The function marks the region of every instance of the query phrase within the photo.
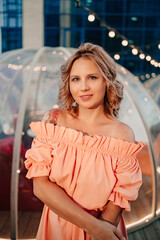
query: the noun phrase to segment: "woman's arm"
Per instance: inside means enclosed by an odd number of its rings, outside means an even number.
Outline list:
[[[104,211],[100,214],[99,219],[104,220],[109,222],[117,227],[118,224],[120,220],[123,209],[117,205],[116,206],[113,202],[109,201],[103,210]]]
[[[112,201],[108,201],[108,202],[105,207],[102,213],[100,214],[99,219],[108,221],[109,222],[116,226],[117,226],[120,220],[123,209],[119,206],[114,204]],[[121,122],[118,123],[116,130],[115,128],[116,133],[115,137],[118,139],[122,139],[129,142],[135,142],[135,137],[133,132],[131,128],[127,125]]]
[[[94,238],[94,240],[112,240],[123,239],[122,235],[121,234],[117,229],[116,227],[111,224],[107,222],[102,221],[96,218],[78,206],[67,194],[64,190],[60,188],[57,184],[50,181],[48,177],[36,177],[33,179],[34,193],[35,195],[54,212],[59,216],[76,225],[81,228]],[[57,114],[55,118],[54,119],[55,113],[56,112],[48,111],[44,116],[42,120],[42,121],[56,124],[57,122]]]
[[[74,224],[81,228],[94,238],[94,240],[118,240],[118,239],[122,240],[124,239],[120,232],[118,231],[116,227],[109,223],[104,221],[102,221],[96,218],[82,209],[75,203],[71,200],[69,196],[57,185],[49,180],[48,177],[37,177],[33,179],[34,193],[39,199],[43,202],[54,212],[61,217]]]

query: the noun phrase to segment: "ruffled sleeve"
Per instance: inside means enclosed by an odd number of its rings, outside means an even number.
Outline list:
[[[31,148],[27,151],[25,156],[27,160],[25,162],[25,167],[27,168],[28,172],[26,176],[26,177],[30,179],[34,177],[47,176],[49,176],[51,168],[52,160],[53,162],[52,150],[53,150],[51,146],[48,141],[47,136],[47,132],[44,128],[42,129],[39,128],[40,124],[32,123],[31,122],[30,126],[33,131],[37,136],[33,140]]]
[[[109,197],[109,201],[110,199],[114,204],[119,205],[119,206],[127,211],[130,211],[130,201],[136,200],[138,193],[140,187],[142,183],[142,176],[140,167],[137,159],[136,158],[137,153],[142,149],[144,145],[142,142],[138,143],[134,143],[124,142],[121,141],[120,145],[119,143],[119,148],[122,148],[120,151],[122,155],[122,150],[126,154],[119,156],[121,157],[116,157],[115,171],[114,172],[116,178],[116,182],[112,192],[111,193]]]

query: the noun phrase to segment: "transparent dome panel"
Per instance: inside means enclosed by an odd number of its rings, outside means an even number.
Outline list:
[[[144,85],[147,90],[149,93],[153,98],[160,108],[160,75],[159,75],[154,78],[152,78],[145,82]]]
[[[22,132],[19,133],[20,143],[20,154],[19,177],[20,181],[19,188],[19,209],[24,210],[38,210],[42,209],[42,205],[33,195],[32,185],[26,179],[26,170],[24,166],[25,156],[25,152],[30,148],[34,135],[29,126],[30,122],[34,121],[41,120],[45,112],[54,107],[57,107],[58,90],[60,81],[60,67],[76,49],[66,49],[61,47],[55,48],[45,47],[39,50],[15,50],[0,56],[0,82],[1,86],[0,91],[0,162],[0,180],[7,183],[0,194],[1,198],[0,202],[1,209],[6,209],[9,204],[10,178],[12,162],[13,147],[15,135],[15,130],[18,126],[17,121],[24,117]],[[145,145],[141,152],[136,156],[141,167],[143,176],[143,183],[140,189],[138,199],[130,204],[133,211],[124,213],[127,226],[130,228],[148,220],[153,217],[156,196],[158,198],[157,209],[157,214],[160,214],[160,191],[156,191],[155,180],[155,172],[158,177],[158,181],[160,181],[160,162],[159,158],[160,154],[160,117],[159,110],[154,101],[135,77],[135,76],[122,67],[117,64],[117,78],[123,82],[124,86],[124,98],[121,105],[119,119],[126,123],[134,130],[136,141],[143,141]],[[21,103],[25,96],[26,103],[24,109],[25,113],[23,117],[19,112]]]
[[[30,89],[33,91],[29,91],[29,93],[27,103],[27,109],[30,113],[29,115],[31,120],[41,119],[44,113],[48,110],[56,106],[57,106],[58,92],[59,85],[60,79],[60,67],[67,59],[68,58],[67,53],[60,48],[59,49],[55,48],[54,50],[49,48],[46,48],[43,54],[38,60],[36,64],[33,69],[33,73],[31,81]]]
[[[157,118],[159,121],[153,123],[152,127],[151,125],[151,130],[153,141],[153,147],[155,151],[154,154],[155,154],[156,164],[155,162],[157,175],[158,189],[158,199],[157,214],[160,214],[160,183],[159,185],[160,179],[160,143],[160,75],[159,75],[154,78],[152,78],[145,83],[144,85],[146,88],[148,92],[152,97],[156,103],[158,105],[159,109],[155,111],[155,114]]]
[[[145,90],[142,84],[138,81],[136,77],[135,77],[125,69],[122,67],[118,67],[118,71],[120,78],[124,83],[125,86],[127,90],[131,95],[134,100],[136,106],[143,121],[143,124],[146,130],[148,137],[149,143],[148,141],[148,146],[145,145],[144,149],[142,150],[142,154],[145,150],[146,151],[145,155],[144,155],[142,163],[144,163],[143,165],[142,172],[144,167],[149,169],[147,170],[152,169],[150,167],[154,168],[154,174],[151,174],[151,170],[147,175],[152,177],[153,185],[153,193],[152,212],[154,212],[154,208],[158,205],[158,209],[160,206],[160,198],[156,204],[156,196],[160,194],[160,187],[156,186],[156,180],[157,170],[156,170],[159,165],[159,147],[160,143],[159,139],[160,131],[159,125],[160,127],[160,113],[159,109],[150,95]],[[147,183],[149,178],[145,176],[145,180],[143,180]],[[151,161],[149,160],[151,155],[152,155],[153,160]],[[151,218],[151,215],[147,216]],[[146,173],[146,169],[145,170]]]
[[[145,146],[137,156],[142,172],[143,183],[141,187],[139,192],[138,199],[135,201],[131,202],[131,212],[124,212],[125,221],[128,229],[129,228],[138,225],[139,222],[143,222],[143,220],[147,215],[149,219],[150,218],[152,217],[152,212],[153,190],[153,186],[152,177],[154,173],[153,171],[152,162],[153,161],[150,152],[149,142],[147,134],[142,120],[138,112],[134,103],[131,98],[126,89],[124,89],[124,98],[121,104],[121,106],[119,116],[120,120],[127,124],[128,125],[133,129],[135,136],[135,140],[139,142],[142,141],[144,142]],[[145,205],[141,203],[144,201]]]
[[[11,57],[11,59],[7,58],[7,62],[3,61],[2,66],[3,64],[2,74],[0,78],[1,87],[0,92],[0,98],[1,102],[0,111],[0,116],[1,128],[5,133],[6,134],[13,134],[16,125],[16,121],[18,114],[19,105],[25,86],[26,81],[25,83],[24,77],[26,74],[26,64],[28,64],[32,59],[34,52],[29,52],[26,54],[22,53],[22,58],[19,56],[21,60],[23,57],[23,64],[25,65],[16,65],[16,62],[14,62],[14,66],[22,66],[17,68],[13,67],[12,61],[18,58],[16,57],[18,56]],[[0,66],[1,68],[1,64],[0,62]]]

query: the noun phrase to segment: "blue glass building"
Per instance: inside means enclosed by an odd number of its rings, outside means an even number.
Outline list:
[[[22,48],[22,0],[1,0],[0,3],[0,39],[1,47],[0,45],[1,52],[3,52],[15,49]]]
[[[45,26],[44,30],[45,46],[58,46],[58,42],[65,47],[77,47],[81,42],[89,41],[100,45],[106,49],[110,53],[112,57],[117,53],[119,53],[121,57],[118,62],[136,75],[158,73],[160,69],[153,66],[145,60],[141,60],[138,56],[133,55],[130,48],[121,46],[121,39],[117,38],[108,38],[108,29],[101,25],[102,21],[116,30],[128,39],[130,44],[134,44],[145,53],[160,62],[158,44],[160,40],[159,38],[160,34],[160,24],[159,20],[160,14],[160,1],[156,0],[152,1],[148,0],[103,0],[99,1],[91,0],[85,0],[79,1],[83,4],[97,14],[101,21],[96,20],[93,22],[88,22],[88,12],[83,7],[77,8],[75,6],[75,1],[67,0],[63,1],[55,0],[48,0],[44,2],[44,12]],[[144,75],[141,80],[145,80]]]
[[[148,0],[103,0],[99,1],[93,0],[86,0],[78,1],[97,14],[101,21],[88,22],[88,16],[89,12],[82,7],[77,8],[74,0],[46,0],[43,2],[44,8],[44,30],[43,41],[45,46],[53,46],[76,47],[83,42],[88,41],[98,44],[105,48],[110,53],[112,57],[116,54],[120,54],[120,58],[117,62],[141,78],[142,81],[159,73],[159,67],[155,67],[145,60],[141,60],[138,56],[133,55],[130,48],[122,46],[120,38],[112,38],[108,37],[108,29],[101,23],[103,22],[115,29],[129,40],[129,44],[132,44],[157,61],[160,61],[158,48],[160,32],[160,24],[159,20],[160,14],[160,1],[156,0],[152,1]],[[0,0],[0,19],[1,45],[0,50],[2,52],[23,47],[22,46],[22,0]]]

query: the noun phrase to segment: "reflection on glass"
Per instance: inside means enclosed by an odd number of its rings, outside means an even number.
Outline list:
[[[144,148],[142,150],[137,156],[142,172],[142,177],[143,183],[140,189],[137,201],[131,202],[131,212],[129,213],[125,212],[124,214],[126,221],[127,227],[129,228],[133,226],[137,225],[142,222],[147,221],[153,216],[152,211],[152,205],[153,189],[152,174],[153,176],[152,159],[149,150],[149,145],[145,144]]]
[[[158,183],[160,182],[160,170],[159,172],[160,164],[160,126],[160,121],[157,120],[158,121],[154,121],[150,129],[153,142],[153,146],[155,154],[155,162],[156,166],[157,178]],[[157,77],[152,78],[146,82],[145,82],[144,86],[145,86],[147,90],[153,98],[154,100],[157,104],[159,108],[160,109],[160,75],[156,76]],[[158,184],[158,198],[157,210],[157,214],[160,214],[160,184]],[[160,111],[159,109],[158,111],[155,112],[155,116],[160,120]]]
[[[137,109],[128,93],[124,90],[124,98],[121,105],[120,115],[120,119],[127,124],[132,127],[132,128],[134,132],[136,141],[143,141],[145,144],[144,148],[141,151],[137,156],[142,172],[143,176],[143,183],[139,192],[139,194],[138,198],[135,202],[131,202],[131,212],[124,212],[125,221],[128,228],[129,228],[136,225],[140,222],[140,223],[144,221],[144,217],[146,220],[152,216],[152,197],[153,191],[152,178],[153,172],[152,161],[152,157],[150,153],[149,142],[143,122],[137,110]]]

